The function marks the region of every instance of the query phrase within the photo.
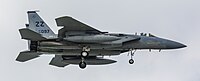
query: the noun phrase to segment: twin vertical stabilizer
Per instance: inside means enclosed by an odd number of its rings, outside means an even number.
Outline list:
[[[44,21],[36,12],[37,11],[29,11],[27,12],[28,14],[29,26],[28,24],[27,28],[39,34],[43,37],[48,39],[53,38],[57,37],[56,36],[55,34],[50,28]]]

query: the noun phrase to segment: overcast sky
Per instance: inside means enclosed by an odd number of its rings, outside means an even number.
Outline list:
[[[200,0],[51,0],[0,0],[0,37],[1,52],[0,61],[0,80],[3,81],[200,81],[200,56],[199,52],[200,38]],[[82,70],[76,65],[71,65],[64,68],[60,68],[48,65],[49,62],[53,56],[51,55],[44,55],[39,58],[24,63],[16,62],[15,59],[20,51],[27,50],[27,42],[21,39],[18,29],[23,28],[25,23],[28,23],[27,18],[27,10],[40,10],[39,14],[52,29],[57,33],[58,27],[57,27],[54,19],[66,15],[71,16],[85,23],[102,31],[111,32],[129,33],[142,32],[151,33],[160,37],[174,40],[185,44],[189,47],[175,50],[166,50],[159,52],[157,50],[150,52],[146,50],[137,51],[135,57],[135,64],[129,65],[128,61],[130,57],[127,56],[127,52],[118,56],[114,56],[109,58],[119,61],[117,63],[109,65],[95,66],[88,66],[86,69]]]

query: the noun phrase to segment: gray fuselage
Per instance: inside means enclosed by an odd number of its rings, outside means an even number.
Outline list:
[[[121,53],[126,52],[132,49],[159,49],[157,50],[166,49],[174,49],[179,48],[186,47],[186,46],[180,43],[173,41],[153,36],[144,36],[136,35],[118,34],[106,34],[106,38],[105,36],[104,38],[102,34],[101,37],[98,37],[98,41],[99,39],[104,42],[92,42],[90,43],[82,41],[83,42],[73,42],[66,40],[61,41],[57,42],[53,41],[43,41],[39,42],[38,48],[38,52],[42,52],[50,54],[68,55],[71,56],[75,55],[79,55],[82,50],[82,47],[87,46],[91,47],[90,48],[90,52],[89,50],[90,56],[105,55],[118,55]],[[77,39],[82,40],[78,35],[76,39],[75,36],[73,39],[75,39],[78,41],[79,40]],[[96,40],[95,38],[91,38],[91,40]],[[86,41],[90,41],[89,39]],[[104,39],[105,41],[105,42],[103,41]],[[108,37],[110,36],[111,38]],[[86,37],[88,37],[87,35]],[[91,35],[90,37],[92,37]],[[82,38],[84,38],[83,36]],[[134,39],[131,39],[132,38]]]

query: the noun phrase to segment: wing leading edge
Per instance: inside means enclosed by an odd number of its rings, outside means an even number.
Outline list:
[[[58,35],[60,37],[64,37],[69,31],[69,34],[72,34],[76,33],[77,35],[77,33],[81,34],[92,33],[104,33],[96,29],[81,22],[73,18],[68,16],[63,16],[65,17],[60,17],[55,19],[57,24],[57,26],[65,26],[63,28],[59,30]]]

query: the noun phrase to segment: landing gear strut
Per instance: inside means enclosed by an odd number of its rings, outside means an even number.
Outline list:
[[[87,65],[84,59],[85,59],[85,56],[86,58],[89,54],[88,51],[89,53],[90,49],[88,46],[84,46],[86,47],[83,47],[81,54],[81,62],[79,63],[79,67],[82,69],[86,68],[86,64]]]
[[[136,50],[135,48],[133,52],[133,49],[130,49],[129,53],[128,51],[128,56],[130,52],[131,58],[129,61],[129,64],[133,64],[134,62],[133,57],[136,51]]]
[[[79,67],[82,69],[86,68],[86,64],[87,66],[86,62],[85,62],[83,57],[81,57],[81,62],[79,63]]]

